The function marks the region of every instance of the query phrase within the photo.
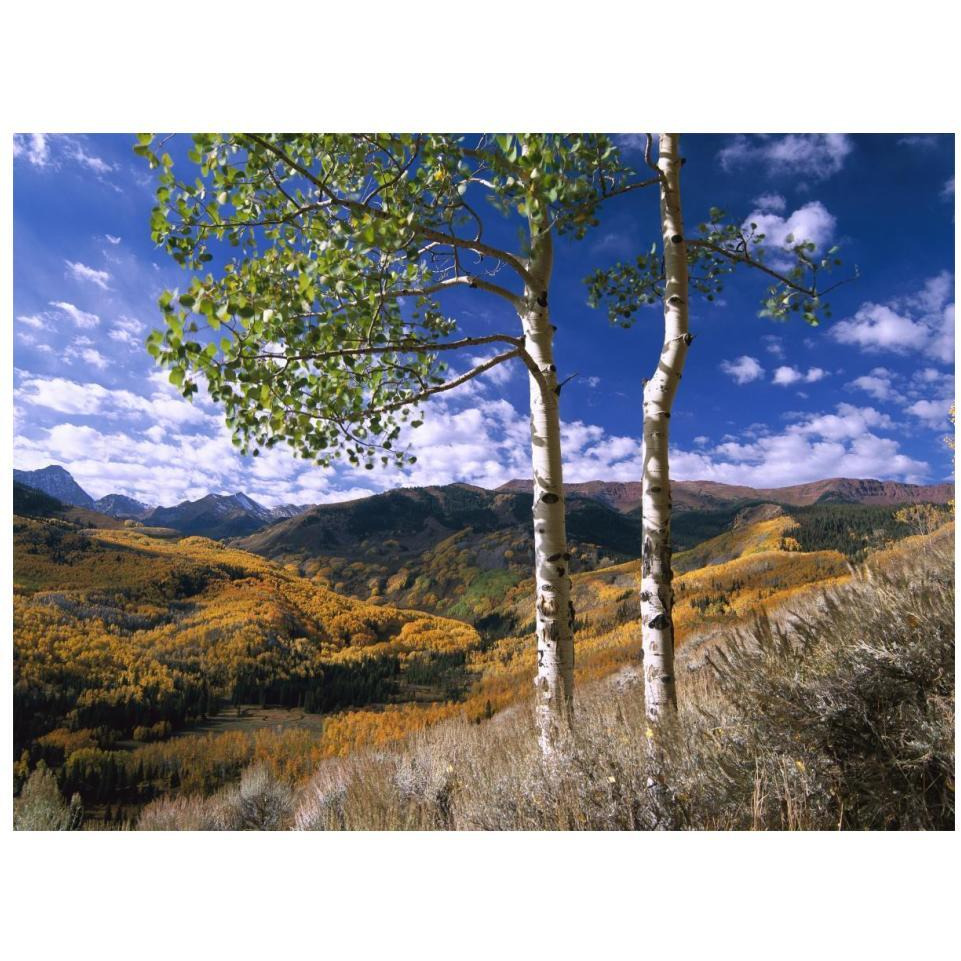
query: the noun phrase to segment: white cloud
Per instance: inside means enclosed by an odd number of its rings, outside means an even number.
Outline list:
[[[836,323],[829,333],[838,342],[860,347],[867,352],[887,351],[902,354],[917,351],[946,364],[952,362],[954,357],[954,302],[947,303],[952,296],[952,279],[949,273],[944,272],[926,281],[922,290],[911,296],[884,304],[864,303],[851,318]]]
[[[927,427],[934,429],[944,429],[949,425],[948,413],[952,403],[951,397],[939,400],[919,400],[905,408],[906,412],[917,418]]]
[[[116,168],[101,158],[86,152],[82,145],[73,141],[69,141],[69,156],[75,161],[93,171],[100,176],[113,171]]]
[[[62,134],[14,134],[14,158],[23,158],[36,167],[59,171],[64,161],[75,163],[92,171],[100,178],[116,169],[114,165],[91,153],[85,148],[83,138]]]
[[[95,349],[87,347],[80,350],[80,357],[88,364],[102,370],[106,369],[109,365],[109,361]]]
[[[762,211],[768,211],[781,212],[786,209],[786,200],[782,195],[775,193],[765,193],[755,198],[752,202],[757,210]]]
[[[112,245],[120,245],[122,238],[118,236],[114,236],[109,233],[105,234],[105,239]]]
[[[743,385],[762,378],[764,374],[764,369],[755,357],[743,355],[733,361],[725,360],[720,365],[721,370],[733,378],[738,385]]]
[[[765,350],[777,359],[783,359],[785,355],[782,337],[775,335],[766,334],[761,337],[765,345]]]
[[[832,477],[897,479],[918,484],[926,480],[929,465],[903,454],[896,439],[878,436],[875,431],[894,428],[895,424],[889,416],[872,408],[861,408],[841,403],[832,414],[803,414],[800,420],[779,433],[766,435],[744,442],[729,440],[708,451],[672,451],[672,470],[677,479],[708,480],[761,487],[784,486]]]
[[[805,374],[794,367],[780,366],[775,371],[772,381],[775,385],[788,386],[799,382],[808,383],[814,383],[821,380],[829,375],[827,371],[817,367],[811,367]]]
[[[810,178],[814,180],[823,180],[839,172],[853,148],[852,140],[845,134],[790,134],[782,137],[738,135],[719,152],[719,159],[723,168],[728,172],[750,165],[762,165],[768,174]]]
[[[145,325],[137,319],[122,315],[115,323],[108,336],[114,340],[132,347],[142,347]]]
[[[57,302],[51,301],[50,305],[54,307],[72,319],[76,326],[89,329],[98,325],[100,321],[99,316],[95,314],[86,312],[81,310],[74,305],[68,302]]]
[[[65,262],[74,278],[91,282],[92,283],[104,290],[109,290],[109,283],[111,276],[107,271],[99,270],[90,267],[82,263],[66,260]]]
[[[94,382],[83,383],[60,377],[49,377],[21,372],[20,383],[14,393],[17,403],[44,408],[66,414],[97,414],[112,420],[127,417],[145,417],[152,422],[181,428],[196,427],[217,427],[221,421],[220,417],[209,413],[202,398],[195,403],[185,400],[169,383],[165,383],[163,374],[148,375],[148,382],[154,385],[150,396],[145,396],[121,389],[110,389]]]
[[[955,177],[950,177],[945,183],[941,192],[941,197],[946,200],[955,198]]]
[[[862,390],[877,400],[882,401],[897,401],[901,396],[895,388],[893,382],[896,375],[885,367],[876,367],[867,375],[861,376],[846,384],[847,388]]]
[[[776,213],[759,209],[753,211],[745,220],[743,225],[746,231],[751,223],[756,224],[756,232],[765,235],[764,246],[769,252],[771,261],[775,266],[788,266],[791,260],[782,250],[803,241],[813,242],[818,250],[823,250],[833,239],[837,219],[818,201],[812,201],[795,210],[786,218]]]
[[[925,135],[914,134],[904,136],[898,139],[897,144],[900,146],[905,146],[913,148],[932,149],[937,146],[937,136],[929,134]]]
[[[33,328],[38,329],[43,329],[45,326],[44,322],[40,316],[36,315],[18,315],[17,321]]]
[[[50,162],[50,150],[47,136],[43,134],[15,134],[13,140],[13,152],[15,158],[23,158],[33,165],[42,168],[47,166]]]
[[[929,339],[931,333],[926,326],[898,313],[884,305],[866,303],[859,308],[853,318],[836,323],[830,333],[838,342],[856,345],[869,350],[888,350],[899,353],[922,349]]]

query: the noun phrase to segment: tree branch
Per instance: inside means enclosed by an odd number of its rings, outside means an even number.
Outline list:
[[[391,216],[379,208],[368,206],[361,202],[341,197],[332,192],[326,183],[271,142],[255,134],[244,134],[251,140],[272,154],[283,163],[300,174],[317,187],[330,202],[351,211],[365,213],[382,220],[389,220]],[[488,256],[508,265],[518,273],[525,282],[530,282],[531,278],[521,259],[514,255],[479,241],[472,241],[438,231],[415,220],[409,225],[409,229],[423,237],[443,244],[470,250],[483,256]]]
[[[507,343],[513,345],[517,351],[522,349],[523,339],[505,334],[470,337],[457,341],[441,344],[424,341],[409,341],[390,344],[340,348],[336,350],[305,354],[292,355],[273,353],[258,353],[253,357],[261,359],[316,361],[345,356],[358,356],[388,353],[404,353],[418,351],[424,352],[454,350],[470,347],[482,346],[493,343]]]

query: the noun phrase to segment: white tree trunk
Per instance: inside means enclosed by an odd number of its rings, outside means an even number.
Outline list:
[[[676,707],[674,664],[673,596],[671,558],[671,502],[669,464],[669,421],[673,402],[691,339],[688,329],[688,280],[687,253],[681,213],[679,134],[660,134],[658,166],[661,172],[661,216],[665,278],[664,303],[664,343],[656,372],[644,386],[643,409],[644,459],[642,489],[642,556],[641,603],[643,666],[647,718],[655,723]]]
[[[537,669],[535,684],[535,708],[540,746],[545,756],[553,755],[571,728],[573,704],[573,606],[570,599],[571,581],[569,571],[570,556],[567,545],[561,451],[558,384],[553,355],[553,328],[549,320],[547,293],[552,264],[550,238],[547,234],[536,245],[529,269],[537,284],[525,290],[525,308],[521,315],[525,338],[525,347],[541,376],[530,375],[531,434],[533,477],[533,507],[536,597]]]

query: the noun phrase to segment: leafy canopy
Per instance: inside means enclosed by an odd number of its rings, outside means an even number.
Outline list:
[[[505,299],[520,310],[533,282],[528,259],[533,243],[547,231],[581,236],[597,222],[597,206],[607,197],[640,186],[611,141],[600,135],[503,135],[468,137],[434,134],[198,134],[186,158],[192,177],[178,176],[180,167],[151,134],[142,134],[134,150],[160,171],[151,223],[152,238],[192,275],[185,292],[167,291],[159,298],[166,328],[150,334],[147,347],[159,363],[170,368],[170,379],[188,398],[205,378],[212,399],[222,404],[237,447],[248,453],[285,441],[295,453],[327,465],[340,456],[371,469],[378,456],[383,464],[413,461],[397,444],[403,426],[418,427],[417,404],[501,362],[524,355],[523,339],[505,335],[451,341],[457,322],[443,312],[438,296],[458,285]],[[450,375],[444,351],[500,342],[511,349],[459,376]],[[488,244],[483,232],[491,215],[516,219],[525,230],[517,251]]]

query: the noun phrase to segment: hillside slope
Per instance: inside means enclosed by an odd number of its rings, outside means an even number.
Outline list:
[[[232,543],[236,546],[289,565],[335,591],[379,603],[429,610],[478,623],[497,609],[508,589],[530,575],[533,562],[530,494],[493,492],[460,483],[447,486],[396,490],[360,500],[314,507],[305,513]],[[573,570],[590,569],[634,556],[639,539],[639,523],[594,500],[580,498],[569,501],[567,523]]]
[[[410,686],[429,685],[440,699],[457,695],[465,653],[480,640],[468,624],[340,597],[255,556],[201,538],[157,539],[149,529],[87,529],[56,518],[14,517],[14,737],[20,749],[58,728],[109,732],[95,737],[128,738],[135,727],[163,723],[175,729],[215,709],[221,701],[274,703],[326,709],[416,696]]]

